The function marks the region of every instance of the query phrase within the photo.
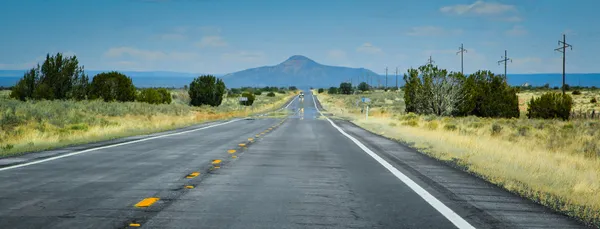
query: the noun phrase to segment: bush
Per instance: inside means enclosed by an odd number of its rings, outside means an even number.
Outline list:
[[[351,83],[343,82],[345,83],[341,83],[339,89],[339,93],[342,94],[352,94],[352,85]]]
[[[437,121],[434,120],[427,123],[427,128],[430,130],[436,130],[438,128],[439,124]]]
[[[246,91],[241,94],[242,97],[246,97],[247,99],[247,101],[240,101],[240,104],[247,106],[251,106],[253,103],[255,99],[255,95],[252,93]]]
[[[411,119],[413,120],[409,120],[401,123],[404,125],[405,125],[413,127],[417,127],[419,126],[418,121],[419,120]]]
[[[84,72],[83,66],[79,66],[79,62],[75,56],[71,57],[63,57],[61,53],[57,53],[56,56],[50,56],[48,53],[42,66],[38,65],[24,74],[23,78],[18,81],[11,91],[10,97],[24,101],[28,99],[45,99],[49,100],[58,99],[71,99],[82,100],[87,98],[89,86],[89,80],[87,76]]]
[[[294,91],[298,90],[296,86],[290,86],[288,89],[288,90],[293,91]]]
[[[446,124],[444,127],[444,129],[450,131],[454,131],[458,129],[456,125],[454,124]]]
[[[283,94],[287,93],[283,90],[279,90],[278,93]]]
[[[406,105],[405,112],[414,112],[420,114],[432,114],[440,116],[447,116],[453,114],[464,97],[462,90],[462,83],[465,77],[460,73],[448,73],[445,69],[441,69],[431,64],[427,64],[416,69],[409,69],[407,74],[404,75],[405,85],[405,92],[404,97]]]
[[[590,101],[590,103],[597,103],[597,100],[594,96]]]
[[[575,90],[571,93],[574,95],[581,95],[582,94],[581,91],[577,90]]]
[[[218,79],[214,76],[210,75],[204,75],[194,79],[190,84],[189,89],[189,95],[191,99],[191,105],[195,106],[208,105],[215,107],[215,106],[219,106],[222,102],[223,98],[226,88],[224,82],[220,79]]]
[[[501,132],[503,128],[502,126],[496,123],[493,123],[491,127],[491,131],[492,135],[496,135],[500,133],[501,133]]]
[[[466,96],[464,101],[459,106],[458,112],[454,115],[464,116],[471,115],[482,117],[509,118],[518,118],[520,115],[518,104],[517,90],[509,86],[504,76],[500,75],[496,75],[489,71],[477,71],[476,73],[469,75],[469,76],[464,83],[463,92]]]
[[[318,91],[319,94],[324,92],[324,89],[323,88],[319,88]]]
[[[338,92],[338,88],[334,87],[330,87],[328,90],[328,94],[337,94]]]
[[[152,104],[169,104],[172,102],[172,98],[170,93],[167,89],[163,88],[158,89],[150,88],[146,88],[148,89],[143,89],[138,96],[137,101],[144,102]]]
[[[113,72],[101,73],[95,75],[90,86],[90,99],[97,99],[102,98],[105,102],[116,101],[124,102],[129,101],[135,101],[136,90],[133,84],[131,79],[125,75],[115,71],[111,71]]]
[[[262,91],[260,90],[255,90],[254,93],[254,95],[261,95],[262,93]]]
[[[531,119],[532,118],[552,119],[556,118],[560,118],[564,120],[568,120],[570,116],[570,112],[573,104],[573,100],[571,96],[567,94],[563,95],[560,93],[553,93],[549,92],[544,94],[540,97],[536,98],[532,98],[529,102],[529,106],[527,112],[527,117]]]
[[[369,85],[365,82],[361,82],[358,86],[358,90],[362,91],[363,92],[368,91],[369,89]]]
[[[271,97],[275,97],[275,93],[271,92],[270,92],[266,94],[268,95],[266,96]]]

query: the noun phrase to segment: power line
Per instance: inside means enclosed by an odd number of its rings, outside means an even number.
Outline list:
[[[457,54],[460,53],[461,55],[461,74],[463,74],[464,75],[463,54],[464,53],[468,51],[465,49],[464,48],[462,42],[460,47],[459,48],[459,52],[458,50]]]
[[[512,63],[512,59],[508,58],[507,55],[507,50],[505,50],[505,55],[502,57],[500,58],[504,58],[502,60],[498,61],[498,65],[500,65],[500,63],[504,63],[504,76],[506,79],[507,75],[507,64],[510,59],[511,64]]]
[[[388,67],[386,67],[386,72],[385,83],[385,87],[387,90],[388,84]]]
[[[569,47],[572,51],[572,47],[570,44],[566,43],[566,36],[567,35],[563,34],[563,41],[558,40],[558,44],[562,46],[563,47],[556,48],[555,51],[558,51],[562,53],[563,55],[563,65],[562,84],[562,88],[563,96],[565,93],[565,74],[566,56],[566,48]]]

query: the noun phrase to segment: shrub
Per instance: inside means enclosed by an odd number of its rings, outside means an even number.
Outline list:
[[[330,87],[328,90],[328,94],[337,94],[338,92],[338,88],[334,87]]]
[[[294,91],[298,90],[296,86],[290,86],[288,89],[288,90],[293,91]]]
[[[529,132],[530,128],[531,127],[525,126],[519,126],[517,130],[519,135],[522,136],[527,136]]]
[[[261,95],[262,93],[262,91],[260,90],[255,90],[254,93],[254,95]]]
[[[456,125],[454,124],[446,124],[444,127],[444,129],[450,131],[454,131],[458,129]]]
[[[492,135],[496,135],[500,133],[501,133],[501,132],[503,128],[502,126],[496,123],[493,123],[491,127],[491,131]]]
[[[556,118],[560,118],[563,120],[568,120],[569,118],[571,109],[573,104],[573,100],[571,96],[567,94],[563,95],[559,93],[553,93],[549,92],[542,95],[541,97],[533,98],[529,101],[529,106],[527,112],[527,117],[531,119],[532,118],[552,119]]]
[[[224,83],[221,79],[217,79],[215,76],[209,75],[204,75],[194,79],[190,84],[189,89],[189,95],[191,99],[191,105],[195,106],[208,105],[215,107],[215,106],[219,106],[222,102],[223,96],[225,92],[226,88]]]
[[[74,99],[79,100],[86,99],[89,87],[89,78],[85,75],[83,66],[80,66],[76,56],[68,57],[63,57],[62,53],[57,53],[55,57],[47,54],[46,59],[41,67],[39,64],[25,73],[22,79],[20,79],[11,91],[10,97],[24,101],[27,99],[45,99],[49,100],[58,99]]]
[[[574,95],[581,95],[582,94],[581,91],[577,90],[575,90],[571,93]]]
[[[597,100],[594,96],[590,101],[590,103],[597,103]]]
[[[427,129],[432,130],[436,130],[438,128],[439,124],[437,121],[434,120],[427,123]]]
[[[271,92],[270,92],[266,94],[268,95],[266,96],[271,97],[275,97],[275,93]]]
[[[240,101],[240,104],[247,106],[251,106],[253,103],[255,99],[255,95],[252,93],[246,91],[241,94],[242,97],[246,97],[247,99],[247,101]]]
[[[461,116],[472,115],[482,117],[509,118],[518,118],[520,115],[518,104],[517,90],[509,86],[504,76],[500,75],[496,75],[489,71],[477,71],[476,73],[469,75],[469,76],[464,83],[463,92],[466,96],[464,101],[459,106],[458,112],[454,114]]]
[[[407,74],[404,75],[405,85],[405,90],[404,97],[406,106],[405,109],[406,112],[414,112],[420,114],[434,114],[440,116],[447,116],[455,113],[464,96],[462,91],[464,76],[460,73],[448,73],[445,69],[441,69],[431,64],[427,64],[416,69],[409,69]]]
[[[319,94],[324,92],[324,89],[323,88],[319,88],[318,91]]]
[[[404,125],[415,127],[418,127],[419,126],[418,121],[419,120],[411,119],[413,120],[409,120],[401,123]]]
[[[127,101],[135,101],[135,96],[136,90],[133,84],[131,79],[125,75],[115,71],[111,71],[113,72],[101,73],[95,75],[90,86],[90,99],[98,99],[100,98],[107,102],[114,101],[126,102]]]
[[[369,85],[365,82],[361,82],[358,86],[358,90],[362,91],[363,92],[368,91],[369,89]]]
[[[341,83],[339,89],[339,93],[342,94],[352,94],[352,85],[351,83],[343,82],[345,83]]]
[[[163,88],[158,89],[150,88],[146,88],[148,89],[143,89],[138,96],[137,100],[141,102],[144,102],[152,104],[170,104],[172,101],[171,95],[169,91],[167,89]]]
[[[283,90],[279,90],[278,93],[283,94],[287,93]]]

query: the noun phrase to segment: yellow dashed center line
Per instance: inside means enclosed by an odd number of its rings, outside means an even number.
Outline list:
[[[237,144],[241,147],[245,147],[247,145],[245,143],[244,143]]]
[[[248,138],[248,141],[253,141],[255,139],[251,138]]]
[[[188,178],[193,178],[201,174],[199,173],[201,172],[194,172],[185,177]]]
[[[258,138],[260,135],[258,134],[254,136]]]
[[[191,185],[189,185],[184,187],[187,189],[192,189],[195,187]]]
[[[140,227],[141,225],[137,223],[130,223],[129,226],[132,227]]]
[[[227,151],[229,152],[227,153],[231,154],[236,153],[236,150],[235,149],[231,149]]]
[[[214,164],[218,164],[221,163],[222,160],[218,159],[214,160],[212,162],[213,166]]]
[[[155,203],[155,202],[159,200],[159,198],[155,197],[151,197],[149,198],[143,199],[143,200],[139,202],[135,205],[133,206],[138,207],[148,207]]]
[[[233,155],[232,158],[237,158],[237,156]]]

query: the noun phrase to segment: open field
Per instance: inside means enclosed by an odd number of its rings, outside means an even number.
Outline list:
[[[10,90],[0,90],[0,98],[8,98],[10,94]]]
[[[243,117],[254,113],[265,112],[281,106],[295,94],[277,94],[276,97],[257,96],[253,106],[247,107],[237,105],[237,98],[224,98],[221,106],[217,107],[204,106],[200,107],[192,107],[184,104],[180,101],[183,94],[179,94],[172,104],[155,105],[137,102],[128,102],[124,103],[96,101],[32,101],[24,102],[0,97],[0,157],[16,155],[28,152],[37,151],[64,146],[105,140],[168,130],[209,121],[238,117]]]
[[[600,125],[599,121],[579,120],[565,122],[554,120],[530,120],[525,117],[518,119],[498,119],[471,117],[440,117],[403,114],[404,104],[401,93],[387,92],[375,92],[369,95],[335,95],[317,94],[325,109],[336,116],[350,120],[356,124],[371,131],[403,142],[430,156],[449,163],[476,175],[510,191],[535,201],[551,208],[595,225],[600,226],[600,141]],[[372,98],[369,120],[365,120],[365,115],[361,111],[361,106],[356,106],[356,101],[362,96]],[[575,97],[576,107],[588,107],[590,97],[598,92],[585,92],[581,95]],[[538,92],[524,92],[519,95],[520,101],[538,94]]]
[[[580,95],[573,95],[571,90],[566,93],[570,95],[574,98],[574,103],[573,110],[577,112],[581,111],[582,112],[591,112],[592,110],[596,110],[596,112],[600,111],[600,103],[592,103],[589,101],[593,98],[600,99],[600,90],[582,90]],[[520,110],[526,112],[527,108],[527,104],[532,97],[537,97],[548,91],[551,91],[557,93],[562,93],[562,90],[549,90],[545,91],[538,90],[534,91],[524,91],[518,94],[519,98],[519,104]]]

